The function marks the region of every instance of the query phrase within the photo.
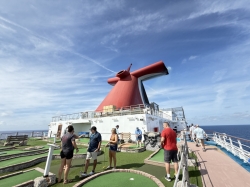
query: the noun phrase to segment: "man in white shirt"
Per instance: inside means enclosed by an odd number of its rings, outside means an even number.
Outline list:
[[[198,143],[200,140],[203,148],[203,151],[206,151],[204,143],[204,140],[206,135],[205,131],[201,128],[200,129],[199,125],[196,125],[196,129],[194,130],[194,134],[196,138],[196,145],[198,148]]]
[[[190,131],[191,141],[192,139],[195,143],[194,137],[195,139],[194,132],[194,131],[196,127],[192,124],[191,125],[191,126],[189,130]]]

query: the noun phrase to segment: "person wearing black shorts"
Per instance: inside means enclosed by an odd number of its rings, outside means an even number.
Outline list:
[[[113,170],[114,169],[116,169],[116,154],[118,146],[118,136],[116,130],[116,128],[112,128],[111,133],[112,133],[110,137],[110,140],[107,145],[109,144],[109,166],[105,169],[110,169],[112,166],[112,159],[114,164]]]
[[[161,142],[162,146],[164,149],[164,158],[166,170],[166,174],[165,178],[167,181],[171,181],[170,172],[170,166],[171,160],[174,164],[175,172],[175,177],[178,171],[178,160],[177,156],[178,152],[176,138],[177,136],[175,131],[171,129],[169,124],[168,122],[164,122],[163,125],[164,128],[161,134]]]
[[[59,184],[61,181],[61,177],[63,170],[64,166],[66,166],[64,172],[64,185],[72,181],[68,180],[68,174],[70,169],[71,163],[73,156],[74,149],[76,149],[76,152],[78,152],[78,149],[76,144],[75,141],[74,129],[72,125],[71,125],[69,126],[68,127],[68,133],[65,134],[61,139],[61,150],[60,154],[61,158],[61,164],[58,173],[58,180]]]
[[[171,161],[175,163],[176,162],[178,162],[178,160],[177,156],[178,152],[177,150],[164,150],[164,161],[167,163],[171,163]]]

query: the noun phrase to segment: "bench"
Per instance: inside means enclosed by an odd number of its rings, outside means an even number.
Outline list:
[[[20,146],[27,145],[28,137],[28,135],[19,135],[15,136],[8,136],[5,143],[4,142],[4,146],[14,145],[16,143],[20,145]]]
[[[131,143],[132,142],[131,137],[131,133],[121,133],[121,143],[125,143],[126,142]]]

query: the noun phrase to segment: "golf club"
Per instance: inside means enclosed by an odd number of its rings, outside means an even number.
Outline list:
[[[103,168],[105,171],[106,167],[105,160],[106,148],[106,144],[104,147],[104,162],[103,160],[104,164]]]
[[[83,160],[83,170],[86,164],[86,162],[87,152],[86,155]],[[80,171],[80,177],[81,179],[81,174],[84,172]]]

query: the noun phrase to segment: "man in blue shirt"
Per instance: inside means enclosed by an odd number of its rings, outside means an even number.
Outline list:
[[[140,144],[140,148],[142,145],[141,141],[142,139],[142,131],[138,128],[140,127],[136,127],[135,133],[136,137],[137,145],[138,148]]]
[[[87,150],[87,153],[85,167],[84,173],[81,174],[82,177],[86,177],[87,176],[87,172],[90,160],[91,159],[93,159],[94,160],[93,165],[93,170],[90,172],[90,176],[91,175],[95,174],[95,170],[97,163],[97,154],[100,149],[102,141],[102,138],[100,133],[98,132],[97,131],[95,126],[91,126],[93,127],[90,129],[92,134],[90,135],[90,139],[89,146]]]

